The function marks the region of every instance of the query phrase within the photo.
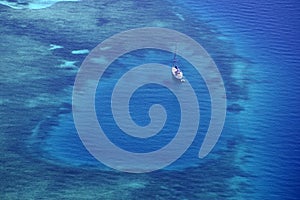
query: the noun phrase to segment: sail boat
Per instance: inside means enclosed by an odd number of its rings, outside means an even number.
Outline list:
[[[176,58],[177,54],[176,56],[176,49],[175,51],[173,60],[172,69],[171,71],[174,78],[181,81],[181,82],[185,82],[185,80],[183,74],[183,73],[178,66]]]

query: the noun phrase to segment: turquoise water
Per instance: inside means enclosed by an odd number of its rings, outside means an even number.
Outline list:
[[[42,5],[36,1],[18,4],[11,1],[0,1],[13,7],[0,5],[1,35],[2,39],[1,52],[1,118],[1,174],[0,199],[6,199],[139,199],[297,199],[299,163],[299,68],[299,3],[292,1],[266,3],[242,1],[238,4],[229,0],[216,2],[212,1],[198,2],[193,0],[183,1],[172,1],[138,1],[64,2]],[[121,31],[146,26],[163,27],[177,30],[190,36],[202,45],[216,62],[225,84],[228,104],[226,122],[220,139],[210,154],[201,160],[197,156],[210,119],[210,101],[208,91],[202,78],[195,75],[195,70],[185,59],[179,58],[182,69],[196,91],[200,107],[200,127],[192,145],[181,158],[167,168],[145,174],[132,174],[120,172],[104,166],[91,156],[81,143],[75,128],[72,116],[72,89],[76,74],[87,53],[105,39]],[[151,49],[132,52],[116,60],[104,75],[105,85],[98,85],[96,101],[97,118],[104,123],[103,129],[116,134],[108,135],[110,139],[123,148],[134,152],[148,152],[164,146],[174,137],[174,133],[178,127],[179,113],[175,112],[178,105],[176,98],[168,89],[154,84],[146,85],[135,92],[130,102],[133,119],[138,125],[145,125],[150,122],[146,112],[153,103],[163,104],[169,115],[164,129],[157,135],[145,141],[127,137],[116,125],[112,118],[109,103],[112,88],[121,75],[135,66],[149,62],[154,62],[170,65],[173,57],[172,52],[163,52]]]

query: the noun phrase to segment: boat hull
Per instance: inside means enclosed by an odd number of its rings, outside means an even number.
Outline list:
[[[177,69],[174,67],[172,67],[172,74],[174,77],[175,78],[179,80],[183,80],[183,73],[181,71],[178,73],[176,73]]]

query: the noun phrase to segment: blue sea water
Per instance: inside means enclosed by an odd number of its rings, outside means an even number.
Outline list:
[[[244,0],[237,2],[226,0],[201,2],[192,0],[167,2],[130,1],[85,2],[60,2],[44,9],[32,10],[17,10],[1,5],[1,32],[4,43],[1,47],[1,100],[1,168],[1,199],[59,198],[94,199],[138,199],[142,198],[155,199],[298,199],[300,157],[299,150],[299,63],[300,40],[298,27],[300,20],[299,3],[295,1],[250,2]],[[72,117],[71,94],[76,73],[86,55],[71,54],[73,50],[86,49],[90,50],[106,38],[120,31],[143,26],[160,26],[181,31],[201,43],[217,64],[224,80],[228,103],[226,123],[220,139],[212,152],[205,159],[200,159],[196,156],[208,126],[210,111],[210,104],[208,91],[201,77],[197,76],[188,62],[180,58],[182,70],[195,87],[199,101],[201,114],[200,127],[196,138],[190,149],[177,161],[167,168],[148,174],[136,175],[119,172],[106,167],[94,159],[83,146],[76,132]],[[140,125],[145,125],[150,122],[147,113],[149,106],[154,103],[160,103],[165,106],[169,116],[165,128],[161,133],[147,141],[133,140],[122,134],[112,119],[109,106],[100,106],[109,104],[111,89],[122,74],[131,68],[146,61],[168,64],[172,61],[172,53],[149,50],[140,50],[123,57],[114,63],[104,77],[106,85],[98,87],[96,101],[99,97],[97,112],[99,121],[104,120],[104,129],[121,134],[108,136],[125,149],[137,152],[146,152],[161,147],[174,137],[173,133],[178,127],[171,122],[178,121],[179,115],[175,110],[178,105],[174,96],[166,88],[151,84],[139,89],[132,97],[131,106],[133,119]],[[51,44],[63,46],[50,51]]]

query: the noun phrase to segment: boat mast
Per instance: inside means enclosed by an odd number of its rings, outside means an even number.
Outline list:
[[[173,66],[175,66],[177,53],[177,46],[176,44],[175,48],[173,60]]]

